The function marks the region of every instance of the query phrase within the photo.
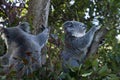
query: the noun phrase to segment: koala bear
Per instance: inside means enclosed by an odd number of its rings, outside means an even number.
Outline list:
[[[100,26],[93,26],[86,34],[86,27],[87,27],[84,23],[76,21],[66,21],[63,25],[64,30],[65,34],[65,44],[64,49],[60,55],[61,55],[62,61],[63,70],[65,71],[69,68],[79,67],[82,63],[86,56],[86,54],[92,42],[96,31],[100,29]]]
[[[30,74],[34,71],[41,67],[42,63],[41,65],[41,49],[43,48],[47,41],[49,36],[49,29],[47,28],[44,29],[43,32],[39,33],[38,35],[34,35],[30,34],[30,32],[29,23],[25,22],[21,23],[17,26],[16,27],[12,27],[8,28],[0,27],[0,35],[3,40],[4,40],[7,47],[7,53],[0,57],[1,64],[5,70],[6,71],[8,69],[16,71],[16,73],[19,75],[20,72],[20,75],[29,75]],[[21,73],[22,71],[22,74]]]

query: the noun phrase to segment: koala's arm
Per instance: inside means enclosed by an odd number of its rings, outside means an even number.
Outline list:
[[[49,35],[49,29],[47,28],[45,28],[41,34],[40,32],[37,36],[37,40],[39,43],[39,45],[43,47],[46,42],[47,42]]]
[[[79,46],[80,49],[88,48],[91,44],[92,42],[96,31],[100,29],[100,26],[94,26],[82,37],[77,38],[76,42],[75,40],[74,43]]]

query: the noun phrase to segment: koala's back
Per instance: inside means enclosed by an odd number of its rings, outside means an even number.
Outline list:
[[[5,42],[7,49],[6,54],[0,57],[1,63],[1,65],[5,65],[4,70],[5,68],[4,72],[5,70],[8,74],[11,70],[15,70],[17,73],[18,76],[20,74],[21,76],[25,74],[27,74],[27,75],[40,68],[41,64],[42,66],[41,61],[42,59],[41,58],[42,54],[41,56],[41,50],[46,43],[48,39],[49,35],[49,31],[48,28],[46,28],[42,31],[44,32],[39,33],[38,35],[34,35],[30,34],[30,30],[29,25],[28,23],[22,23],[15,27],[12,27],[8,28],[0,27],[0,31],[1,37]],[[11,68],[13,69],[10,69]]]
[[[9,47],[11,48],[11,51],[8,51],[12,53],[11,54],[9,58],[9,66],[14,65],[14,69],[17,71],[18,71],[25,66],[31,67],[33,70],[37,67],[41,65],[41,56],[40,58],[41,54],[40,56],[41,52],[40,54],[41,50],[41,47],[38,42],[37,39],[37,37],[33,35],[27,33],[18,28],[13,29],[14,32],[11,32],[11,35],[13,35],[11,39],[12,42],[11,43]],[[30,73],[27,71],[30,71],[29,68],[26,68],[25,72],[23,73],[28,74]]]
[[[29,55],[27,54],[32,55],[33,53],[37,53],[41,54],[39,53],[41,49],[39,44],[38,43],[36,39],[36,36],[29,34],[21,30],[18,30],[16,33],[16,37],[14,38],[13,47],[14,49],[15,47],[13,54],[14,55],[18,56],[21,57],[19,56],[23,57]],[[18,53],[20,54],[15,54]]]

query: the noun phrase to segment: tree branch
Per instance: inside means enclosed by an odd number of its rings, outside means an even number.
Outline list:
[[[43,24],[46,28],[48,21],[48,16],[49,12],[50,0],[33,0],[29,1],[28,17],[27,15],[28,19],[28,22],[32,23],[33,27],[34,25],[34,29],[33,33],[36,34],[39,32],[40,32],[41,29],[40,29],[42,26]]]

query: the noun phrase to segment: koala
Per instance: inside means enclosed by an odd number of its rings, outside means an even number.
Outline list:
[[[24,31],[28,33],[30,33],[30,27],[28,22],[22,22],[17,26],[19,27]]]
[[[29,23],[25,22],[21,23],[17,26],[16,27],[12,27],[8,28],[0,27],[0,35],[3,40],[4,40],[7,47],[7,53],[0,57],[1,64],[5,70],[3,70],[8,72],[7,69],[16,71],[17,74],[24,75],[28,75],[32,73],[32,72],[37,70],[37,69],[41,67],[42,63],[41,65],[41,49],[43,48],[47,41],[49,36],[49,29],[47,28],[44,29],[43,32],[39,33],[40,34],[34,35],[30,34],[30,32]]]
[[[62,61],[63,70],[65,71],[69,68],[79,67],[82,63],[86,56],[86,54],[92,42],[96,31],[100,29],[100,26],[93,26],[87,33],[86,31],[86,27],[87,27],[84,23],[76,21],[66,21],[63,25],[65,36],[65,44],[64,49],[60,55],[61,55]]]

